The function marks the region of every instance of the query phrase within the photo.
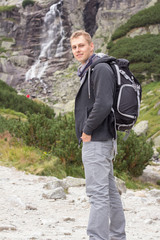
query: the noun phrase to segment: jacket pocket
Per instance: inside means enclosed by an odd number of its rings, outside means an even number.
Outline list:
[[[83,124],[83,131],[84,129],[84,128],[87,122],[87,120],[89,116],[91,111],[92,111],[93,107],[88,108],[90,107],[85,107],[85,112]]]

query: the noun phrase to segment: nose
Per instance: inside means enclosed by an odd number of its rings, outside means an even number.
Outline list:
[[[79,51],[79,47],[76,47],[75,51],[78,52]]]

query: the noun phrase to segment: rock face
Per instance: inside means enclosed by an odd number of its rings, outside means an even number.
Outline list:
[[[71,106],[76,93],[79,86],[79,82],[76,77],[76,70],[77,66],[73,61],[70,48],[69,37],[74,30],[80,29],[84,29],[90,33],[93,37],[96,49],[106,52],[106,48],[103,40],[109,39],[114,30],[127,20],[130,16],[142,9],[156,2],[155,0],[146,0],[142,1],[134,0],[116,0],[112,1],[108,0],[86,0],[82,1],[76,0],[36,0],[34,6],[29,5],[23,9],[22,4],[22,0],[17,1],[13,0],[2,0],[0,5],[17,5],[9,11],[0,11],[0,18],[0,79],[1,79],[25,94],[29,94],[34,97],[40,98],[51,106],[57,102],[61,105],[60,110],[64,109],[65,105]],[[64,68],[67,73],[64,78]],[[159,31],[158,25],[155,31]]]
[[[32,7],[28,5],[25,9],[16,7],[11,11],[2,12],[0,16],[0,36],[6,37],[14,40],[14,44],[10,48],[11,52],[7,52],[6,60],[2,59],[0,62],[1,63],[0,78],[5,81],[12,86],[16,86],[20,83],[25,81],[25,75],[27,71],[34,63],[40,54],[44,38],[47,31],[43,32],[45,23],[44,19],[51,6],[58,1],[50,1],[47,7],[43,7],[37,4]],[[70,33],[69,28],[69,24],[67,19],[67,15],[65,11],[65,7],[62,8],[60,0],[57,9],[61,12],[61,21],[65,30],[63,42],[63,49],[60,55],[61,58],[63,58],[63,61],[59,61],[55,58],[50,59],[47,71],[46,76],[50,75],[51,69],[52,67],[52,73],[58,69],[62,69],[62,65],[65,68],[68,64],[69,53],[67,52],[68,48],[67,39]],[[55,55],[54,53],[61,39],[57,39],[58,33],[56,37],[52,36],[56,39],[55,40],[49,53]],[[47,56],[45,56],[41,59],[42,63],[46,61]],[[7,45],[5,40],[4,47],[6,50]],[[3,76],[5,74],[6,78],[5,80]],[[3,48],[3,40],[1,46]],[[57,12],[54,13],[57,14]]]

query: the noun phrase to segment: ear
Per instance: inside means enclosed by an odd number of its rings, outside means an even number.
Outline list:
[[[91,50],[94,51],[94,43],[92,41],[90,45],[91,46]]]

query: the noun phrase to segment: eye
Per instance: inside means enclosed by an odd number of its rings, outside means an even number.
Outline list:
[[[84,44],[80,44],[79,47],[84,47]]]

